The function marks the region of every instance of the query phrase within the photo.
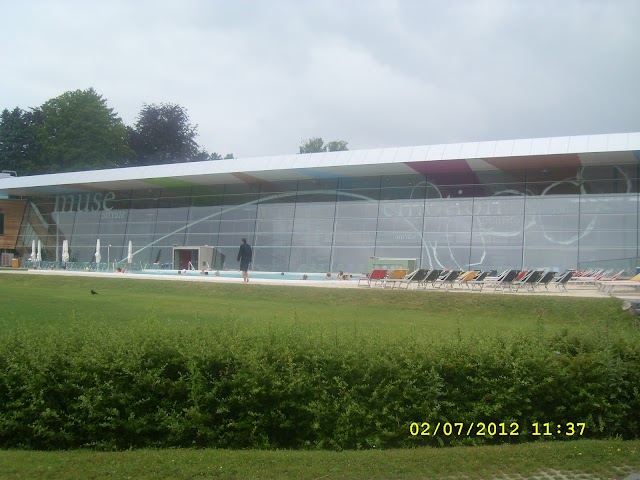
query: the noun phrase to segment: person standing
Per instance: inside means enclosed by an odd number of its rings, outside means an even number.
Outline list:
[[[247,242],[246,238],[242,238],[242,242],[240,246],[238,254],[237,259],[240,263],[240,269],[242,273],[244,283],[249,281],[248,274],[249,263],[252,261],[252,248]]]

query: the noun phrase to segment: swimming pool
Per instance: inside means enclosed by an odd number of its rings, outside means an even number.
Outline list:
[[[307,280],[312,281],[338,281],[335,273],[329,278],[326,277],[326,273],[309,273],[287,272],[271,272],[249,271],[249,278],[273,280],[304,280],[303,275],[307,275]],[[167,276],[178,276],[201,277],[206,275],[199,271],[193,270],[182,270],[180,274],[178,270],[154,269],[147,269],[143,270],[128,271],[132,274],[143,274]],[[219,278],[242,278],[241,272],[237,271],[220,271]],[[208,271],[206,276],[216,278],[215,271]]]

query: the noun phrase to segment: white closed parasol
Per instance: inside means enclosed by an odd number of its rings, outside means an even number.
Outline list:
[[[63,240],[62,250],[62,254],[61,258],[63,262],[68,262],[69,260],[68,240]]]
[[[99,264],[101,260],[100,245],[100,239],[97,239],[96,246],[95,258],[96,264]]]

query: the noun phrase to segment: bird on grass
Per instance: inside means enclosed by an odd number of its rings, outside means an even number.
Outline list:
[[[95,290],[91,289],[91,293],[92,295],[96,295],[98,294]]]

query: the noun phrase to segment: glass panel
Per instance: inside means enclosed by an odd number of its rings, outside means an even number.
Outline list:
[[[295,203],[269,203],[259,205],[257,214],[258,218],[256,226],[256,233],[255,246],[270,246],[275,247],[290,246],[294,221]],[[288,262],[288,253],[287,255],[287,264]]]
[[[375,245],[376,227],[377,219],[373,218],[353,218],[351,219],[336,219],[335,225],[334,244],[337,246]]]
[[[256,246],[290,246],[291,242],[293,226],[293,218],[283,218],[281,219],[272,219],[264,220],[260,219],[257,221],[256,236]]]
[[[417,264],[419,266],[422,247],[419,245],[412,247],[399,247],[377,246],[375,249],[375,256],[383,258],[398,258],[417,259]]]
[[[381,184],[381,176],[373,176],[361,177],[357,176],[355,177],[343,177],[339,179],[339,189],[342,190],[365,189],[379,189]]]
[[[637,213],[637,195],[582,195],[580,198],[580,213],[585,214],[589,213],[594,214],[608,214]]]
[[[222,212],[222,220],[256,220],[257,204],[259,200],[259,195],[255,194],[237,195],[231,195],[225,194],[224,199],[224,206]]]
[[[292,247],[290,255],[290,265],[289,270],[294,271],[311,273],[314,272],[326,272],[331,271],[330,268],[331,247]]]
[[[579,196],[568,196],[550,195],[545,197],[526,197],[525,202],[525,210],[527,215],[545,214],[550,215],[570,215],[579,213]]]
[[[634,165],[612,166],[591,166],[583,167],[579,173],[578,177],[582,182],[581,192],[588,195],[614,193],[612,194],[625,194],[637,192],[637,167]]]
[[[261,247],[259,246],[254,248],[254,260],[251,265],[251,269],[258,271],[283,272],[289,271],[289,265],[290,247]]]
[[[373,246],[368,246],[364,247],[338,247],[334,248],[331,272],[337,272],[342,271],[346,273],[356,274],[363,273],[368,273],[369,269],[369,260],[371,256],[374,256],[375,250]]]
[[[408,199],[404,200],[392,200],[380,201],[379,210],[379,218],[416,218],[421,220],[424,215],[425,207],[423,200],[417,200]]]
[[[428,217],[444,217],[457,216],[472,215],[473,209],[473,200],[451,199],[443,198],[441,199],[428,199],[425,203],[425,215]]]
[[[98,236],[101,240],[102,244],[106,246],[110,245],[108,254],[105,261],[115,262],[125,259],[128,252],[128,244],[125,240],[126,235],[129,210],[113,210],[111,211],[101,212],[101,216]]]
[[[209,245],[214,246],[218,244],[218,236],[222,207],[218,205],[212,205],[210,206],[194,206],[190,207],[188,216],[187,227],[185,233],[185,244],[188,246],[194,246]]]
[[[54,212],[49,216],[57,227],[58,231],[58,236],[63,239],[71,239],[75,223],[75,212]],[[43,216],[39,216],[33,211],[29,211],[28,223],[35,226],[37,232],[43,225],[42,221],[47,222],[47,221]]]
[[[383,177],[379,198],[382,200],[405,200],[409,203],[413,204],[424,205],[423,201],[426,197],[427,185],[424,176],[415,174],[417,175],[402,175]]]
[[[129,224],[127,230],[127,240],[131,240],[134,246],[134,251],[143,250],[136,254],[135,259],[136,263],[141,262],[144,264],[151,263],[151,250],[150,245],[153,241],[157,213],[157,209],[153,208],[142,208],[138,209],[134,209],[129,212]]]
[[[485,270],[497,270],[500,272],[507,269],[522,269],[522,247],[502,247],[498,248],[473,246],[471,249],[471,268],[475,268]]]
[[[96,245],[98,234],[101,212],[97,211],[95,212],[77,212],[75,218],[75,224],[72,236],[69,243],[70,255],[72,251],[74,256],[79,262],[91,262],[95,261]],[[103,262],[106,262],[106,251],[101,251]],[[101,250],[104,248],[104,243],[102,242]],[[55,260],[55,253],[54,256],[51,260]]]
[[[383,218],[379,219],[377,227],[376,246],[417,246],[421,245],[423,222],[422,218],[411,218],[401,217],[399,218]]]
[[[579,238],[578,221],[578,216],[559,215],[551,216],[526,216],[525,221],[527,225],[524,236],[524,244],[527,248],[532,247],[546,247],[551,248],[555,245],[561,247],[576,244]]]
[[[520,215],[501,215],[499,216],[474,216],[473,221],[473,237],[472,244],[477,247],[480,246],[492,247],[503,246],[523,246],[523,228],[524,218]]]
[[[579,167],[571,166],[570,167],[533,169],[527,170],[527,180],[526,189],[529,194],[541,196],[552,195],[575,195],[580,193]]]
[[[255,221],[252,220],[248,221],[224,221],[220,222],[220,231],[218,237],[218,246],[239,246],[242,238],[247,238],[248,242],[253,245],[255,243],[254,236]]]
[[[336,217],[343,218],[362,218],[360,217],[375,218],[378,216],[378,200],[367,200],[363,201],[359,200],[355,200],[351,197],[345,197],[345,195],[342,191],[339,195],[339,199],[336,208]]]
[[[329,219],[333,222],[335,211],[335,203],[321,202],[319,203],[298,203],[295,208],[295,224],[301,219]]]
[[[307,247],[326,246],[330,247],[332,244],[333,235],[330,231],[328,232],[318,232],[309,234],[303,233],[293,233],[291,240],[291,245],[298,247]]]
[[[564,247],[561,245],[553,245],[553,246],[525,248],[523,255],[523,264],[525,268],[545,269],[558,272],[563,272],[569,269],[575,269],[577,266],[577,249],[574,247]]]
[[[420,174],[416,174],[402,175],[393,175],[385,176],[381,177],[380,185],[381,189],[385,189],[391,187],[408,188],[412,188],[421,185],[424,187],[425,181],[425,176]]]
[[[635,196],[609,195],[581,196],[580,209],[580,228],[582,232],[579,244],[579,262],[593,268],[604,268],[622,265],[626,266],[634,263],[638,253],[638,223],[637,200]]]
[[[186,228],[189,211],[189,207],[178,207],[172,208],[168,207],[166,208],[158,208],[154,236],[154,242],[151,254],[151,262],[155,267],[162,268],[167,268],[173,261],[172,256],[173,246],[186,246]],[[184,199],[172,198],[159,202],[162,205],[175,204],[179,205],[185,203]],[[199,268],[195,264],[194,268]]]
[[[323,179],[301,180],[298,183],[298,191],[297,202],[312,201],[335,201],[338,182],[338,180],[334,178],[335,179]]]
[[[476,199],[473,203],[473,213],[477,216],[491,216],[514,215],[522,215],[524,211],[525,196],[494,196],[488,198]]]
[[[434,269],[434,268],[443,269],[447,268],[463,270],[468,270],[470,247],[459,247],[447,245],[442,245],[432,242],[428,242],[426,246],[422,248],[422,253],[421,268]]]

